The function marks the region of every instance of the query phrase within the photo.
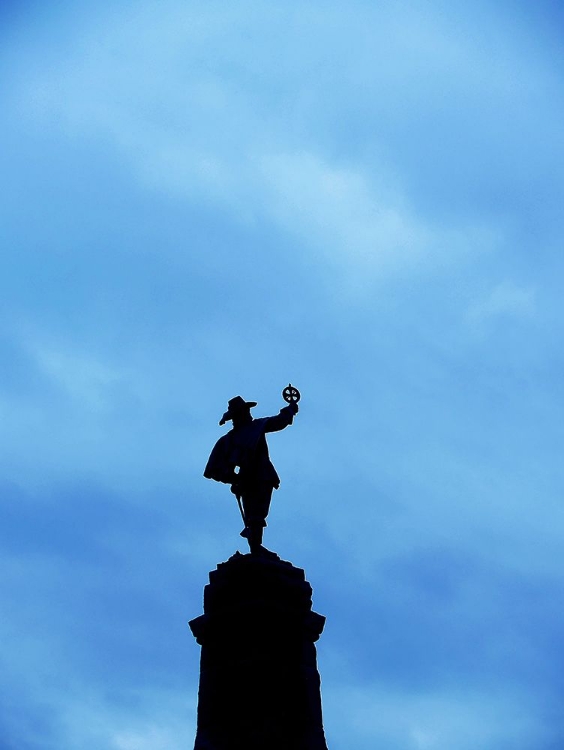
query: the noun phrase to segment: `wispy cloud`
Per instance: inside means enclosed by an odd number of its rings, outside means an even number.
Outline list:
[[[109,750],[180,750],[193,743],[195,735],[195,713],[193,701],[188,702],[186,694],[169,691],[148,690],[133,691],[128,697],[128,705],[114,707],[110,701],[102,703],[98,695],[80,695],[68,700],[64,709],[67,740],[70,746],[80,745],[87,750],[103,747]]]
[[[536,298],[537,290],[531,286],[519,285],[509,279],[500,282],[483,298],[472,305],[468,312],[468,319],[473,322],[481,323],[495,317],[522,318],[527,318],[534,315],[536,307]]]
[[[238,509],[227,489],[200,476],[228,399],[237,393],[258,401],[257,417],[277,411],[288,378],[303,390],[297,424],[269,443],[283,482],[269,518],[267,544],[307,571],[328,624],[319,648],[330,747],[407,750],[545,750],[559,733],[561,632],[562,462],[561,298],[562,72],[552,33],[533,19],[544,11],[490,4],[323,2],[292,4],[189,2],[80,4],[71,2],[22,11],[30,23],[6,38],[3,133],[7,189],[2,209],[0,372],[2,549],[0,584],[5,607],[2,631],[3,742],[21,750],[154,750],[191,744],[199,653],[185,622],[201,612],[201,589],[210,568],[240,547]]]
[[[409,184],[387,159],[375,155],[385,153],[388,136],[377,127],[369,138],[370,158],[341,158],[330,141],[324,149],[310,131],[320,114],[308,111],[309,127],[295,110],[297,99],[326,82],[323,72],[308,82],[295,69],[291,77],[302,93],[290,94],[288,81],[281,78],[283,109],[263,100],[248,80],[251,50],[239,44],[225,49],[221,45],[238,34],[255,33],[257,21],[233,19],[236,31],[217,21],[216,13],[182,14],[174,3],[166,7],[156,23],[152,23],[143,10],[125,20],[113,14],[105,32],[93,31],[48,70],[30,77],[27,106],[53,127],[63,127],[70,137],[102,137],[125,158],[139,179],[158,190],[171,191],[194,202],[210,202],[245,223],[265,220],[299,240],[300,252],[353,277],[357,291],[368,278],[424,267],[441,268],[462,256],[496,247],[496,228],[466,220],[446,231],[416,211],[411,204]],[[270,71],[273,83],[277,75],[271,48],[258,38],[253,53]],[[365,71],[368,38],[361,35],[357,51],[359,71]],[[337,17],[315,31],[332,35]],[[336,86],[346,92],[347,81],[337,75]],[[297,33],[288,18],[290,34]],[[214,54],[213,64],[204,64]],[[470,69],[472,59],[463,64]]]
[[[544,725],[542,709],[525,694],[501,692],[495,688],[482,692],[455,688],[445,692],[395,693],[382,686],[364,686],[361,690],[344,687],[337,691],[327,687],[325,694],[326,723],[338,742],[344,747],[347,739],[361,750],[387,747],[410,750],[472,750],[477,746],[486,750],[496,750],[507,743],[517,743],[519,747],[549,748],[554,738]],[[332,713],[339,716],[339,723],[333,723]]]

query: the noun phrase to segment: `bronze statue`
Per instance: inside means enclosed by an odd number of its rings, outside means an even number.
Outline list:
[[[283,390],[283,397],[288,403],[276,416],[254,419],[250,411],[257,402],[246,402],[241,396],[237,396],[228,401],[228,409],[219,422],[220,426],[229,421],[233,422],[233,428],[218,440],[212,451],[204,471],[204,477],[231,485],[231,490],[237,499],[245,527],[241,534],[247,539],[252,554],[259,554],[267,551],[262,546],[263,529],[266,525],[273,489],[277,489],[280,484],[280,479],[270,459],[265,435],[269,432],[279,431],[292,424],[294,417],[298,411],[299,391],[290,385]]]

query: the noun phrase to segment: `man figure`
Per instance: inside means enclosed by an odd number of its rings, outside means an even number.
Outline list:
[[[228,401],[228,409],[218,424],[222,425],[230,419],[233,423],[233,428],[216,442],[204,471],[204,477],[231,485],[231,491],[242,501],[242,505],[245,527],[241,535],[246,537],[252,554],[263,552],[262,537],[271,501],[272,491],[279,487],[280,479],[270,459],[265,434],[269,432],[279,431],[292,424],[294,415],[298,412],[297,401],[292,401],[275,416],[258,419],[253,419],[250,410],[257,402],[247,402],[239,395]]]

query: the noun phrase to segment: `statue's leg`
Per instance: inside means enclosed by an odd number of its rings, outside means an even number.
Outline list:
[[[263,527],[255,525],[251,525],[248,530],[248,534],[247,537],[251,553],[255,554],[260,552],[262,548],[262,541]]]
[[[259,552],[262,548],[262,544],[263,530],[266,525],[266,516],[268,512],[273,488],[268,485],[259,485],[248,489],[243,495],[243,504],[245,516],[246,528],[244,533],[249,543],[250,549],[252,553]]]

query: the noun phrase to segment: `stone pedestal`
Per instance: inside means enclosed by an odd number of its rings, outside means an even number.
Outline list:
[[[202,646],[198,708],[198,725],[194,750],[327,750],[322,723],[320,680],[317,668],[315,643],[323,629],[325,617],[312,612],[312,591],[303,571],[277,558],[236,554],[210,574],[210,583],[204,589],[204,614],[188,623],[197,641]]]

